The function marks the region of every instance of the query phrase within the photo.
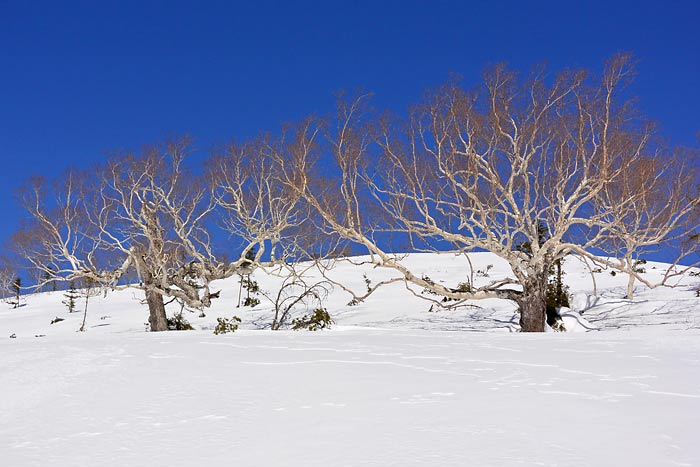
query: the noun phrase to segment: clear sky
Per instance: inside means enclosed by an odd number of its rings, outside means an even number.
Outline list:
[[[546,60],[554,70],[578,66],[596,69],[617,50],[630,50],[640,60],[633,92],[639,96],[641,110],[662,124],[662,133],[675,143],[694,144],[700,127],[700,2],[692,1],[475,1],[290,1],[283,2],[131,1],[0,1],[0,210],[0,241],[7,238],[22,215],[14,204],[14,192],[28,174],[56,174],[68,167],[102,159],[107,151],[125,147],[135,148],[186,132],[196,137],[201,151],[234,138],[238,140],[312,113],[323,114],[333,111],[335,92],[362,88],[375,93],[374,105],[399,112],[418,100],[423,90],[446,80],[452,72],[462,75],[467,86],[476,83],[485,64],[506,61],[521,71]]]

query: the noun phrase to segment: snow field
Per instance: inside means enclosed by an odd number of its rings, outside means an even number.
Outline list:
[[[517,327],[514,305],[496,300],[474,302],[478,307],[428,313],[429,304],[408,292],[403,284],[393,284],[357,306],[346,306],[350,298],[336,288],[326,305],[337,324],[328,332],[261,331],[270,318],[270,304],[236,309],[237,280],[220,282],[222,297],[204,316],[184,311],[198,331],[145,333],[147,310],[138,291],[126,290],[91,299],[86,332],[78,333],[83,313],[68,314],[59,291],[28,296],[20,309],[0,308],[0,464],[5,465],[67,466],[214,465],[269,466],[523,466],[629,466],[700,465],[700,447],[696,441],[700,418],[700,299],[695,297],[696,278],[687,278],[675,289],[637,290],[635,300],[624,300],[626,276],[597,273],[599,296],[593,298],[590,275],[574,261],[567,261],[565,280],[574,295],[572,310],[564,313],[573,332],[530,335],[509,332]],[[449,255],[412,255],[406,259],[435,279],[451,284],[464,278],[464,261]],[[216,336],[211,333],[217,317],[235,314],[244,319],[239,332]],[[498,278],[508,272],[492,255],[474,254],[475,270],[494,264],[482,281]],[[337,277],[362,288],[362,272],[344,265],[336,270]],[[261,287],[273,288],[277,279],[255,273]],[[378,281],[387,272],[366,268],[367,276]],[[661,274],[662,265],[647,264],[648,275]],[[56,315],[66,320],[49,325]]]

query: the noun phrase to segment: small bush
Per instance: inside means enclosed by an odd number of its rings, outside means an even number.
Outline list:
[[[420,278],[423,280],[428,284],[432,286],[433,285],[435,285],[435,283],[429,276],[425,275],[424,275]],[[428,288],[424,288],[424,290],[420,294],[438,295],[437,293],[432,290]]]
[[[329,328],[333,322],[329,314],[325,308],[316,308],[311,315],[305,315],[301,318],[297,318],[292,321],[292,330],[299,330],[306,329],[310,331],[316,331]]]
[[[556,332],[566,332],[567,330],[563,322],[559,319],[550,324],[551,329]]]
[[[262,293],[258,283],[250,278],[250,275],[246,279],[242,279],[242,288],[247,291],[247,295],[243,302],[243,306],[247,306],[254,307],[260,304],[260,299],[251,296],[251,294],[256,295]]]
[[[190,323],[183,317],[182,313],[177,313],[171,318],[167,318],[167,325],[169,330],[192,330],[194,329]]]
[[[241,321],[240,317],[234,316],[229,319],[221,317],[217,318],[217,323],[218,323],[213,332],[215,335],[224,334],[231,332],[235,332],[238,328]]]
[[[363,279],[364,281],[368,292],[371,292],[372,290],[372,284],[371,280],[367,275],[363,273]]]
[[[79,294],[75,286],[75,281],[71,280],[69,284],[69,288],[64,295],[65,299],[62,303],[68,308],[68,313],[74,313],[76,306],[76,302],[79,297]]]
[[[243,302],[243,306],[247,306],[254,307],[260,304],[260,300],[258,298],[254,297],[246,297]]]

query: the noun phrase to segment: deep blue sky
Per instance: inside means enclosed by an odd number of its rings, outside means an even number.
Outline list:
[[[200,149],[235,138],[240,139],[312,113],[331,113],[337,90],[363,88],[375,93],[374,105],[399,111],[417,100],[424,89],[446,80],[452,71],[463,76],[465,84],[475,84],[485,64],[504,61],[523,71],[545,60],[555,69],[581,66],[598,70],[605,59],[620,50],[631,50],[641,62],[633,92],[639,96],[642,111],[663,124],[663,134],[676,143],[694,144],[700,127],[700,6],[695,2],[483,1],[209,2],[143,1],[37,2],[0,0],[0,207],[4,220],[0,226],[0,241],[16,227],[20,215],[12,194],[28,174],[55,174],[70,166],[101,159],[106,151],[124,147],[134,148],[186,132],[198,138]]]

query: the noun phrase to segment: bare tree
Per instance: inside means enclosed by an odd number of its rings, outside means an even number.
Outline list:
[[[79,329],[80,333],[86,331],[86,321],[89,305],[89,298],[97,296],[102,292],[94,281],[88,277],[84,281],[83,287],[81,291],[81,295],[85,298],[84,312],[81,326]]]
[[[300,311],[304,313],[323,308],[323,303],[333,289],[333,284],[327,280],[315,278],[307,273],[316,269],[314,262],[309,262],[294,265],[290,264],[280,265],[277,271],[272,271],[275,275],[281,278],[281,282],[277,288],[271,291],[261,290],[260,294],[273,306],[273,315],[270,330],[280,330],[289,324],[294,314]]]
[[[207,308],[218,294],[209,289],[211,282],[238,274],[248,275],[257,267],[274,265],[303,256],[307,251],[300,248],[304,223],[310,218],[302,212],[301,196],[276,181],[277,172],[284,169],[280,155],[292,142],[262,138],[239,147],[232,145],[212,157],[203,176],[197,177],[184,165],[191,144],[188,137],[145,149],[141,154],[117,153],[106,162],[87,171],[69,171],[50,186],[45,180],[34,178],[24,188],[20,197],[32,220],[14,235],[15,249],[49,280],[89,280],[101,287],[137,287],[145,292],[151,331],[168,330],[164,297],[172,297],[182,304],[195,308]],[[220,226],[242,245],[234,261],[225,261],[215,254],[210,231],[218,218]],[[136,272],[137,284],[124,281],[132,272]],[[251,258],[249,253],[257,247],[256,255]]]
[[[571,253],[592,258],[629,218],[614,215],[613,206],[595,202],[648,157],[653,127],[637,117],[629,101],[620,102],[619,94],[633,73],[629,55],[618,55],[608,62],[601,79],[594,83],[583,71],[567,71],[551,79],[541,69],[519,84],[516,74],[499,65],[485,73],[484,85],[472,91],[464,91],[452,82],[431,94],[404,121],[380,120],[374,136],[363,113],[364,96],[348,104],[341,103],[336,131],[330,135],[328,150],[336,164],[340,197],[327,200],[313,183],[310,163],[316,151],[324,151],[323,145],[301,145],[294,159],[300,173],[307,174],[299,189],[324,219],[329,229],[367,250],[376,265],[397,270],[401,279],[449,298],[458,299],[504,298],[516,302],[520,311],[520,324],[522,331],[543,331],[545,326],[545,297],[549,272],[556,261]],[[513,276],[478,287],[469,282],[466,287],[452,288],[416,276],[393,255],[387,252],[386,231],[405,236],[413,250],[435,251],[449,245],[462,255],[479,248],[494,253],[509,262]],[[637,212],[638,193],[620,193],[614,208],[626,212]],[[674,205],[672,225],[680,226],[685,213]],[[608,265],[626,271],[624,263],[612,262]],[[637,245],[647,245],[647,240],[635,239]],[[623,229],[634,237],[634,228]],[[657,240],[667,237],[662,231]]]
[[[486,72],[483,85],[467,92],[452,82],[431,93],[403,119],[368,119],[365,96],[340,105],[335,126],[311,119],[283,132],[280,137],[262,136],[249,143],[226,146],[208,160],[204,177],[196,177],[184,166],[191,142],[186,138],[145,149],[142,154],[120,153],[90,171],[70,171],[51,186],[42,179],[30,179],[21,198],[32,219],[15,236],[16,249],[48,280],[88,278],[105,287],[137,286],[146,293],[152,330],[167,330],[164,295],[195,308],[208,307],[216,293],[209,290],[212,281],[238,274],[248,275],[259,267],[295,274],[289,263],[305,259],[335,258],[350,245],[368,251],[371,264],[396,271],[397,275],[352,296],[361,301],[383,284],[401,280],[458,301],[500,297],[517,303],[522,331],[544,331],[547,281],[553,265],[570,253],[624,272],[652,287],[632,266],[640,251],[687,235],[694,227],[688,216],[698,205],[698,198],[689,196],[683,185],[686,175],[682,154],[678,164],[659,164],[658,147],[651,143],[655,127],[638,116],[631,102],[621,99],[621,91],[634,73],[629,55],[618,55],[608,62],[599,81],[580,71],[567,71],[551,78],[541,68],[523,80],[500,64]],[[449,248],[467,259],[469,251],[488,250],[509,262],[512,276],[477,287],[469,271],[453,288],[416,275],[401,262],[401,255],[389,253],[401,240],[409,251],[435,251]],[[235,241],[236,260],[226,262],[215,255],[209,230],[215,221]],[[620,261],[601,258],[600,253],[621,254]],[[138,284],[125,284],[125,278],[135,272]],[[676,273],[669,271],[660,284]]]
[[[281,179],[294,179],[295,175],[285,162],[288,150],[304,140],[294,134],[288,142],[286,132],[276,139],[269,135],[263,135],[250,142],[238,145],[233,143],[216,152],[206,164],[213,188],[213,197],[220,210],[220,225],[231,237],[240,241],[241,257],[249,256],[246,262],[254,266],[265,260],[270,265],[303,255],[303,242],[309,218],[309,213],[299,192],[282,183]],[[255,257],[249,257],[254,250]]]
[[[605,232],[605,250],[613,254],[614,259],[595,258],[597,262],[611,263],[617,262],[616,268],[628,274],[626,298],[633,299],[635,281],[639,280],[649,287],[653,287],[685,272],[689,268],[677,268],[678,263],[690,253],[682,242],[693,228],[693,219],[690,215],[696,207],[690,189],[697,178],[692,167],[686,163],[692,160],[686,150],[679,149],[677,154],[669,154],[659,151],[652,157],[639,158],[626,165],[624,170],[600,193],[595,202],[597,211],[608,216],[609,224]],[[644,260],[639,255],[664,247],[669,250],[669,243],[676,243],[680,248],[660,282],[647,279],[642,273]]]
[[[0,259],[0,299],[6,299],[11,295],[12,291],[12,284],[14,280],[17,276],[11,263],[7,257],[2,256]]]
[[[210,281],[234,275],[239,262],[226,263],[216,260],[211,249],[211,241],[205,223],[215,206],[204,179],[198,178],[185,168],[184,162],[189,150],[190,140],[184,138],[161,145],[146,148],[142,154],[124,153],[116,154],[105,163],[87,172],[70,171],[56,182],[53,191],[47,189],[45,180],[32,179],[23,192],[23,204],[31,215],[32,222],[15,235],[15,244],[32,265],[55,278],[92,280],[98,286],[119,287],[136,287],[144,290],[149,308],[151,331],[168,330],[163,296],[178,298],[193,307],[209,306],[214,295],[209,288]],[[121,279],[132,269],[137,273],[137,284],[122,284]],[[47,195],[49,190],[54,195],[51,200]]]
[[[240,242],[241,257],[246,258],[246,268],[240,272],[248,277],[257,267],[282,280],[279,287],[271,291],[257,291],[273,305],[274,311],[271,327],[274,331],[286,325],[295,309],[307,307],[310,303],[319,304],[332,287],[330,281],[312,279],[306,273],[317,268],[339,251],[339,237],[332,232],[324,232],[318,228],[321,219],[315,219],[316,212],[310,209],[299,187],[301,173],[293,162],[295,154],[308,150],[317,132],[312,120],[306,120],[296,127],[287,128],[279,136],[263,135],[250,142],[238,145],[232,144],[218,151],[207,163],[215,200],[219,208],[221,228]]]
[[[21,204],[29,214],[29,219],[24,221],[10,239],[10,248],[21,257],[28,261],[29,269],[33,270],[40,287],[65,277],[71,279],[94,269],[93,264],[99,247],[85,213],[85,206],[90,190],[87,174],[71,169],[52,183],[42,177],[30,177],[19,192],[19,199]]]

